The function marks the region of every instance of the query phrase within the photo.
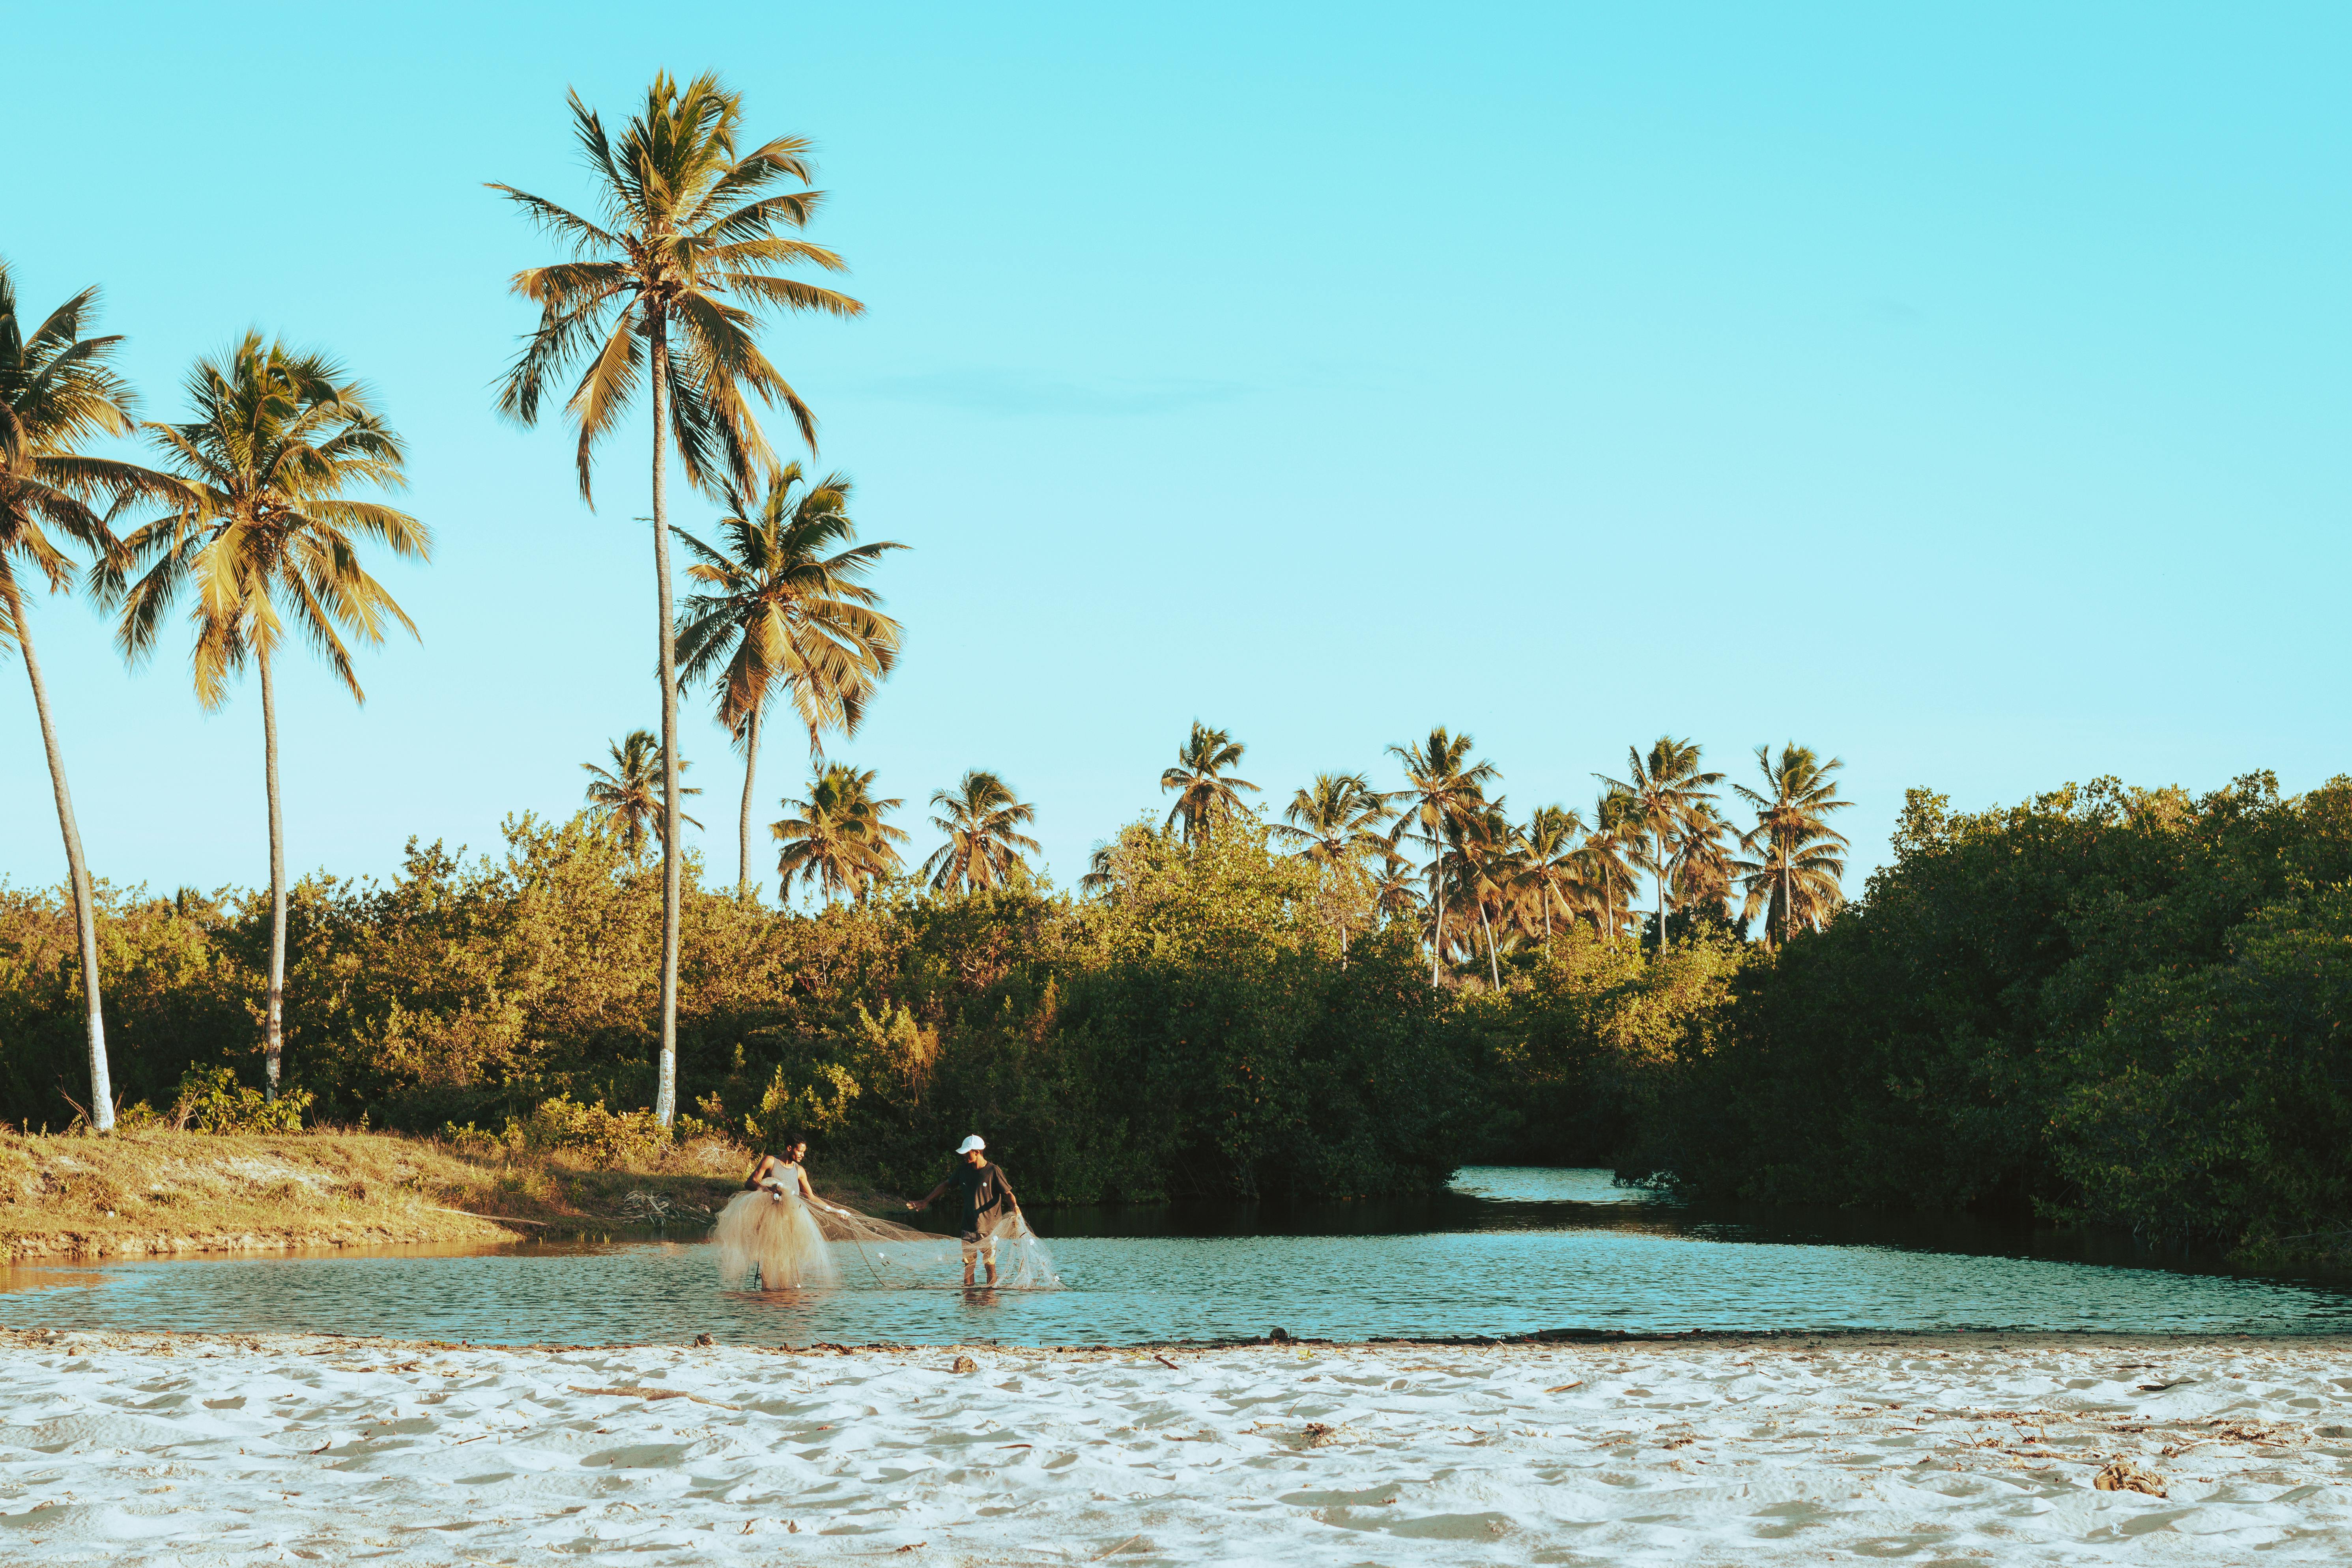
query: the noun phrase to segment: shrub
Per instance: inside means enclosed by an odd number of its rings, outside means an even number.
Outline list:
[[[672,1150],[672,1138],[649,1111],[612,1111],[601,1100],[582,1106],[565,1094],[541,1102],[527,1119],[509,1119],[503,1141],[512,1149],[572,1153],[605,1166],[658,1163]]]
[[[300,1131],[302,1118],[313,1102],[313,1095],[302,1089],[286,1090],[272,1103],[260,1091],[239,1085],[233,1070],[226,1068],[191,1068],[181,1078],[173,1119],[177,1125],[213,1134],[289,1133]]]

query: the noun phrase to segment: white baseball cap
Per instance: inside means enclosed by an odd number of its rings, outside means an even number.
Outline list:
[[[975,1133],[968,1137],[957,1147],[956,1153],[961,1154],[985,1150],[986,1146],[984,1140]]]

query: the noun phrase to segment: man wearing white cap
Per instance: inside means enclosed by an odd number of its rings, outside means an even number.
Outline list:
[[[908,1203],[909,1210],[923,1210],[954,1185],[961,1189],[963,1199],[961,1234],[964,1284],[969,1288],[974,1284],[975,1261],[984,1261],[988,1285],[996,1285],[996,1231],[1020,1214],[1018,1202],[1001,1169],[986,1159],[984,1140],[976,1134],[967,1137],[955,1151],[963,1163],[921,1200]]]

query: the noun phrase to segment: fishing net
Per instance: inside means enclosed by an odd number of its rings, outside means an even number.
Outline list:
[[[722,1210],[716,1226],[722,1279],[732,1288],[756,1282],[763,1289],[849,1288],[914,1289],[961,1288],[969,1253],[975,1284],[989,1284],[992,1262],[998,1289],[1048,1289],[1060,1288],[1050,1255],[1018,1212],[992,1218],[971,1244],[845,1209],[822,1198],[812,1206],[792,1192],[765,1188],[736,1194]]]

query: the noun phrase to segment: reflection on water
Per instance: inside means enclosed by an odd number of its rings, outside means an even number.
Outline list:
[[[847,1269],[837,1290],[766,1295],[722,1290],[709,1244],[681,1240],[93,1264],[0,1270],[0,1324],[31,1326],[320,1331],[497,1343],[675,1341],[705,1332],[733,1342],[1112,1343],[1260,1335],[1275,1325],[1304,1338],[1497,1334],[1548,1329],[2030,1328],[2162,1332],[2352,1331],[2352,1294],[2313,1284],[2142,1268],[2095,1260],[2082,1241],[1967,1225],[1901,1227],[1843,1216],[1758,1224],[1695,1213],[1609,1184],[1606,1172],[1470,1168],[1452,1193],[1410,1204],[1261,1214],[1244,1209],[1055,1211],[1032,1216],[1052,1243],[1066,1289],[1045,1292],[891,1289]]]

